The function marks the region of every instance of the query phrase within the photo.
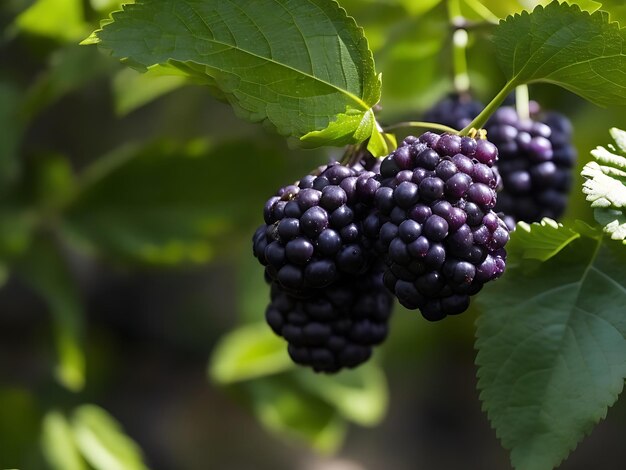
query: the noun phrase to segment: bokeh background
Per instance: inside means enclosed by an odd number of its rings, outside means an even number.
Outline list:
[[[330,379],[293,369],[280,342],[262,323],[268,295],[261,268],[252,258],[249,238],[262,219],[262,203],[283,183],[296,180],[319,164],[341,156],[341,149],[299,150],[260,126],[237,120],[229,106],[212,98],[206,89],[180,78],[140,75],[95,48],[78,45],[119,2],[110,0],[3,0],[0,13],[0,468],[41,469],[300,469],[304,470],[445,469],[496,470],[510,468],[507,457],[481,409],[476,388],[473,341],[476,309],[434,325],[423,320],[418,313],[396,308],[388,341],[365,368]],[[384,83],[381,123],[418,118],[425,109],[452,90],[451,32],[445,2],[436,0],[340,0],[341,5],[364,27]],[[607,143],[610,126],[626,127],[625,108],[599,109],[556,87],[535,86],[530,93],[544,108],[560,110],[574,121],[580,170],[593,147]],[[622,399],[561,468],[622,470],[625,460],[626,403]],[[486,27],[479,26],[470,32],[468,55],[472,92],[486,103],[505,81],[494,60]],[[463,3],[463,15],[482,24],[481,5],[499,18],[539,2],[485,0]],[[591,220],[577,178],[567,217]],[[626,8],[620,0],[606,2],[617,20],[626,18]]]

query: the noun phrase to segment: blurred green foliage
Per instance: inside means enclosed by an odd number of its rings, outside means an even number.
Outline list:
[[[386,379],[378,363],[385,362],[392,374],[417,375],[424,359],[444,347],[471,348],[476,309],[444,325],[428,325],[413,314],[397,307],[392,339],[373,364],[331,378],[293,369],[282,342],[260,323],[268,296],[261,269],[249,254],[249,235],[261,220],[260,209],[266,197],[286,181],[293,181],[336,154],[288,149],[282,139],[235,119],[230,109],[208,97],[206,90],[180,77],[161,77],[158,69],[144,75],[122,67],[116,60],[78,43],[121,3],[113,0],[11,0],[0,5],[0,56],[4,64],[0,71],[0,285],[15,278],[48,306],[49,313],[41,339],[47,369],[35,384],[15,382],[0,389],[0,466],[30,469],[146,469],[140,449],[102,409],[82,403],[97,402],[114,365],[98,348],[101,341],[114,351],[115,340],[95,337],[83,299],[87,280],[82,278],[81,263],[94,258],[122,269],[150,272],[167,268],[180,277],[186,268],[209,264],[238,274],[231,291],[211,290],[210,299],[201,304],[202,319],[217,335],[225,333],[211,359],[209,376],[213,383],[247,407],[267,430],[330,454],[341,446],[349,422],[372,427],[384,418],[389,398]],[[340,4],[363,26],[383,81],[381,122],[413,117],[452,90],[451,31],[447,2],[439,0],[340,0]],[[460,1],[463,16],[479,25],[471,30],[468,56],[473,93],[484,101],[492,99],[506,79],[493,60],[493,48],[488,38],[492,16],[499,18],[535,5],[537,1],[507,0]],[[624,124],[624,108],[599,109],[549,85],[537,85],[530,92],[546,108],[558,109],[572,118],[576,127],[575,142],[580,154],[578,170],[589,160],[589,151],[606,140],[606,129]],[[226,293],[237,298],[230,317],[222,324],[211,318],[210,306]],[[593,219],[581,192],[574,190],[567,219]],[[626,20],[626,8],[620,0],[602,2],[615,19]]]

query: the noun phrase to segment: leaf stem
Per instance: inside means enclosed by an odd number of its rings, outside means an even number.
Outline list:
[[[529,101],[529,93],[528,86],[524,84],[519,86],[515,88],[516,110],[518,115],[521,120],[527,120],[530,118]]]
[[[515,83],[510,80],[502,89],[473,121],[465,128],[458,133],[461,135],[468,135],[471,129],[481,129],[490,117],[504,101],[509,93],[515,89]]]
[[[428,122],[414,121],[404,121],[385,127],[384,131],[388,133],[394,130],[406,128],[431,129],[437,130],[448,133],[453,134],[459,134],[459,131],[450,127],[440,124]]]

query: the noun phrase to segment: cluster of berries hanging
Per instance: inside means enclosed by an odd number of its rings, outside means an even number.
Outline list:
[[[266,311],[266,319],[273,330],[287,341],[289,354],[296,363],[312,367],[316,371],[333,372],[362,363],[370,357],[373,347],[386,339],[394,296],[408,309],[419,309],[425,318],[435,321],[467,310],[470,296],[479,291],[485,283],[500,276],[504,270],[506,255],[504,247],[509,237],[505,224],[492,210],[496,202],[497,174],[492,170],[498,154],[497,147],[485,140],[426,132],[420,138],[408,137],[389,155],[381,161],[370,159],[351,166],[334,163],[319,169],[315,175],[307,175],[296,184],[283,187],[265,204],[264,223],[253,236],[253,253],[265,268],[266,278],[271,285],[271,301]]]
[[[504,272],[506,259],[505,246],[517,221],[534,222],[544,217],[559,218],[565,209],[576,153],[571,143],[572,127],[566,118],[556,113],[541,114],[536,103],[532,103],[530,119],[520,119],[514,107],[504,106],[497,110],[484,128],[490,140],[427,132],[419,137],[408,136],[384,159],[365,157],[355,164],[330,163],[292,185],[281,188],[264,206],[264,223],[253,235],[253,253],[265,269],[266,280],[271,286],[271,299],[265,317],[272,330],[287,341],[289,353],[294,362],[324,373],[357,366],[370,358],[373,348],[385,340],[394,297],[407,309],[418,309],[424,318],[434,321],[466,311],[471,297]],[[458,129],[466,127],[482,110],[481,104],[465,96],[451,95],[426,113],[426,120]]]
[[[499,151],[499,160],[496,168],[502,178],[502,189],[498,195],[498,202],[494,210],[504,213],[507,225],[513,230],[516,221],[535,222],[545,217],[559,219],[564,213],[572,183],[572,170],[576,163],[577,153],[572,141],[573,130],[570,121],[561,114],[553,112],[543,113],[538,104],[532,100],[529,107],[530,115],[528,119],[520,118],[514,106],[503,106],[496,111],[485,126],[489,140],[495,144]],[[440,102],[427,112],[424,117],[427,121],[439,123],[458,129],[466,127],[483,109],[482,104],[465,95],[451,95]]]

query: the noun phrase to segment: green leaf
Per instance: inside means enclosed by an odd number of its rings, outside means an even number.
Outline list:
[[[132,69],[123,69],[113,77],[113,90],[115,109],[117,116],[123,116],[145,105],[158,98],[187,84],[188,80],[184,76],[168,75],[161,75],[159,68],[151,68],[144,74]]]
[[[81,453],[90,465],[97,470],[148,470],[143,461],[142,452],[138,445],[129,437],[125,434],[119,423],[115,420],[103,409],[93,405],[82,405],[74,411],[71,422],[75,440]]]
[[[555,0],[545,7],[539,6],[531,13],[523,12],[501,22],[494,35],[494,42],[498,59],[509,80],[507,89],[526,83],[545,82],[559,85],[598,105],[626,105],[626,87],[622,86],[626,78],[626,29],[620,27],[618,23],[609,23],[609,13],[599,10],[592,14],[582,10],[576,5],[569,5]]]
[[[507,247],[508,257],[507,264],[522,262],[528,259],[534,259],[544,262],[555,256],[564,248],[569,244],[580,237],[579,233],[552,220],[545,217],[540,223],[532,223],[530,225],[524,222],[518,222],[516,229],[511,235],[511,239]]]
[[[622,389],[626,375],[626,272],[623,268],[626,258],[619,245],[595,239],[580,238],[564,247],[559,253],[540,265],[532,260],[508,271],[502,279],[482,293],[478,300],[484,311],[477,324],[477,346],[478,385],[483,406],[504,447],[511,450],[511,460],[516,470],[549,470],[557,466],[587,433],[604,417]],[[542,230],[532,231],[538,240],[543,234]]]
[[[57,347],[58,361],[55,370],[55,375],[58,381],[69,390],[80,391],[84,385],[85,361],[81,345],[81,339],[83,331],[83,312],[78,293],[73,281],[57,248],[48,240],[41,238],[33,243],[26,254],[17,262],[16,269],[20,276],[40,295],[47,301],[53,318],[55,338]]]
[[[316,395],[334,407],[344,418],[364,426],[375,426],[384,418],[388,404],[388,391],[384,373],[377,364],[369,363],[352,370],[347,370],[332,376],[316,374],[309,370],[298,370],[295,376],[307,391]]]
[[[612,239],[626,242],[626,216],[624,211],[626,204],[626,132],[613,127],[610,132],[617,146],[610,145],[608,149],[603,147],[598,147],[591,152],[596,161],[587,163],[580,174],[586,179],[583,185],[583,192],[593,208],[596,221],[602,225],[604,232],[610,235]]]
[[[291,173],[294,167],[301,171],[303,163],[286,154],[286,148],[249,140],[212,144],[204,140],[196,140],[184,145],[167,142],[161,142],[142,147],[123,148],[99,159],[96,163],[82,174],[80,181],[82,189],[73,204],[68,207],[64,226],[66,234],[81,246],[116,260],[145,264],[162,265],[204,263],[214,257],[216,243],[234,243],[233,236],[241,236],[255,220],[261,220],[262,208],[259,201],[263,201],[290,176],[294,180],[299,173]],[[245,168],[236,172],[237,186],[246,190],[233,190],[233,161],[243,162]],[[262,176],[264,182],[276,182],[270,191],[258,182]]]
[[[315,143],[340,145],[365,140],[360,132],[363,121],[380,96],[380,81],[375,72],[372,55],[362,31],[334,0],[257,0],[210,2],[199,0],[146,0],[132,5],[126,5],[84,43],[97,43],[140,70],[159,64],[174,67],[218,90],[231,104],[240,117],[256,122],[265,121],[283,135],[299,138],[313,131],[321,131],[330,127],[326,140],[320,137]]]
[[[60,41],[73,41],[78,39],[85,34],[88,29],[89,25],[84,19],[83,4],[82,0],[37,0],[32,6],[18,16],[15,23],[19,30],[32,34],[53,38]]]
[[[47,463],[52,470],[86,470],[87,466],[81,457],[78,451],[71,428],[65,417],[59,411],[49,411],[43,419],[41,444],[43,453]]]
[[[322,400],[304,390],[298,388],[296,383],[286,377],[269,377],[245,383],[252,401],[253,410],[261,423],[270,431],[284,437],[305,442],[317,451],[326,454],[333,453],[343,441],[346,430],[346,423],[337,413],[334,408]]]
[[[294,365],[288,355],[286,342],[274,334],[266,323],[262,322],[242,326],[225,336],[216,347],[212,356],[209,374],[212,380],[220,384],[227,384],[273,374],[291,369]]]

